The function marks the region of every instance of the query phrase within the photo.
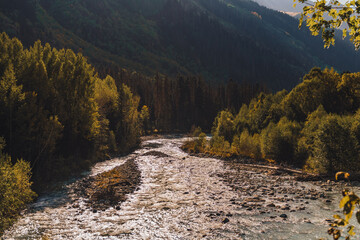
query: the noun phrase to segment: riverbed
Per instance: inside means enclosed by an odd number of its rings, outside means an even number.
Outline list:
[[[72,189],[75,183],[64,184],[62,189],[43,195],[25,211],[15,225],[3,235],[3,239],[39,239],[47,237],[49,239],[214,239],[308,239],[331,238],[327,235],[328,223],[334,214],[339,214],[338,203],[341,196],[341,185],[330,182],[305,182],[297,181],[294,176],[286,173],[244,165],[212,158],[191,156],[179,148],[187,138],[179,137],[162,137],[164,138],[144,141],[140,149],[127,156],[96,164],[85,177],[94,176],[119,166],[130,159],[134,159],[141,173],[141,183],[132,194],[128,195],[125,201],[104,210],[93,210],[87,203],[87,199],[74,193]]]

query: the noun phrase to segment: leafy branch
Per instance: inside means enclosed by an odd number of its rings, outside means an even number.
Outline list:
[[[339,207],[343,210],[344,218],[338,215],[333,216],[335,219],[331,226],[328,230],[329,235],[332,235],[335,240],[339,239],[341,236],[344,228],[346,228],[347,235],[345,239],[349,240],[351,236],[355,236],[354,226],[350,224],[350,221],[353,216],[356,208],[357,211],[355,215],[358,223],[360,224],[360,198],[355,194],[353,190],[345,189],[342,192],[343,197],[341,201]],[[336,181],[340,175],[343,175],[346,180],[350,177],[349,173],[343,172],[338,172],[336,175]]]
[[[360,12],[360,0],[352,0],[342,4],[336,0],[332,0],[328,1],[324,0],[318,0],[315,2],[309,2],[309,0],[294,0],[296,6],[297,2],[306,4],[300,18],[299,28],[301,28],[304,22],[314,36],[317,36],[321,33],[324,43],[324,47],[327,48],[335,44],[335,29],[339,29],[344,23],[346,26],[343,30],[343,39],[350,35],[350,40],[354,45],[357,50],[360,48],[360,20],[359,16]]]

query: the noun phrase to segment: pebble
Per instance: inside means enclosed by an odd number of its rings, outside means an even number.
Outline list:
[[[223,219],[222,223],[225,224],[231,221],[227,218],[226,218],[224,219]]]

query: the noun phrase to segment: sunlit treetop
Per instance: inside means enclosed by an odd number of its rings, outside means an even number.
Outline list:
[[[315,37],[321,33],[324,43],[324,47],[327,48],[335,44],[335,29],[339,29],[341,25],[346,26],[343,30],[343,38],[349,36],[357,51],[360,47],[360,0],[350,0],[346,1],[330,0],[318,0],[314,1],[306,0],[294,0],[294,6],[298,3],[302,3],[306,4],[301,15],[299,26],[300,28],[305,23]]]

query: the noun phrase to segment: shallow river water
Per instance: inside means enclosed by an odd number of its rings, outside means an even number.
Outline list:
[[[142,178],[140,186],[118,207],[111,207],[104,211],[94,211],[85,204],[86,200],[68,193],[72,185],[67,183],[61,190],[41,196],[22,216],[14,226],[4,234],[4,239],[41,239],[44,235],[50,239],[212,239],[318,239],[325,236],[330,239],[326,233],[328,226],[326,220],[336,213],[339,200],[339,187],[323,183],[296,182],[291,176],[274,174],[270,171],[257,171],[253,168],[239,167],[235,169],[223,161],[211,158],[202,158],[190,156],[179,148],[186,138],[165,138],[144,141],[141,148],[128,156],[103,162],[94,166],[88,175],[95,175],[120,165],[133,157],[140,168]],[[146,153],[151,151],[163,153],[157,156]]]

